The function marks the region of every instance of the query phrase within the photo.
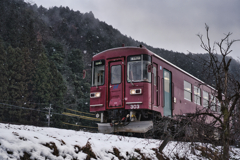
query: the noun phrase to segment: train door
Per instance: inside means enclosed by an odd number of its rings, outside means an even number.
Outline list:
[[[164,88],[164,116],[172,116],[172,77],[171,72],[165,69],[163,71],[164,81],[163,86],[164,84],[163,90]]]
[[[159,95],[158,84],[159,86],[158,77],[158,67],[156,63],[153,63],[153,68],[152,73],[153,71],[152,78],[152,101],[153,107],[158,107],[159,103]]]
[[[120,59],[114,59],[114,61],[110,60],[108,62],[108,94],[107,99],[108,97],[107,104],[108,102],[107,109],[125,108],[124,107],[124,68],[124,59],[122,58],[118,58]]]

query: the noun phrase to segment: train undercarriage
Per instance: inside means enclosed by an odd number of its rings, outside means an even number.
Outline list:
[[[101,123],[98,123],[98,128],[99,132],[104,133],[124,132],[141,133],[145,133],[153,128],[153,123],[152,118],[148,112],[143,110],[139,110],[137,111],[129,110],[120,109],[116,110],[110,110],[105,112],[101,112]]]
[[[145,110],[109,110],[111,111],[101,112],[101,123],[97,123],[99,132],[104,133],[123,133],[142,134],[149,137],[149,136],[153,138],[161,137],[165,136],[170,133],[173,134],[177,132],[178,131],[180,127],[180,123],[178,123],[178,121],[168,117],[163,117],[162,118],[161,113],[153,111]]]
[[[148,138],[164,139],[167,137],[171,137],[171,139],[185,141],[193,141],[191,140],[197,141],[200,139],[207,139],[204,141],[208,142],[208,139],[218,141],[220,137],[211,127],[207,132],[198,129],[194,124],[194,123],[182,117],[180,118],[176,117],[172,118],[168,117],[161,117],[161,113],[153,111],[145,110],[124,110],[118,109],[120,110],[110,110],[105,112],[101,112],[99,116],[101,116],[101,123],[97,123],[99,132],[108,134],[110,133],[128,135],[136,135],[137,137]],[[208,125],[203,128],[207,129]]]

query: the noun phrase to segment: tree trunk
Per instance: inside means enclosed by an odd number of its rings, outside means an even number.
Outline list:
[[[228,160],[229,158],[229,140],[228,135],[229,137],[228,131],[225,131],[223,134],[223,143],[224,141],[223,145],[223,149],[222,160]]]
[[[168,143],[172,138],[171,134],[168,134],[164,140],[159,148],[159,152],[162,153],[163,150]]]
[[[223,130],[223,134],[222,139],[223,145],[222,160],[228,160],[229,158],[229,138],[230,134],[228,133],[230,133],[229,126],[229,122],[228,118],[229,112],[228,114],[226,107],[224,111],[225,112],[224,117],[223,128],[222,126]]]

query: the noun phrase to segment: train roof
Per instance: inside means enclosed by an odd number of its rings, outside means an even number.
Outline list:
[[[184,70],[173,64],[165,59],[154,53],[153,52],[154,55],[163,61],[169,64],[175,68],[179,70],[189,76],[193,78],[203,84],[207,84],[205,85],[214,90],[216,90],[216,89],[209,85],[204,82],[196,77],[192,75]]]
[[[117,51],[121,50],[122,51],[132,49],[130,50],[134,49],[137,50],[141,50],[141,51],[151,55],[153,55],[157,57],[163,61],[177,69],[182,72],[198,81],[203,84],[205,84],[210,88],[214,90],[217,90],[211,86],[207,84],[201,80],[194,76],[182,69],[165,59],[160,56],[149,50],[145,47],[138,47],[132,46],[128,46],[126,47],[119,47],[106,50],[99,53],[93,56],[92,60],[97,59],[99,59],[97,58],[102,56],[100,55],[106,54],[107,58],[109,54],[107,53],[111,53],[113,51]],[[115,56],[110,56],[113,57]],[[139,55],[139,52],[138,53]]]
[[[147,49],[148,48],[142,47],[143,48],[139,47],[131,46],[127,46],[125,47],[120,47],[112,48],[107,50],[101,51],[103,52],[97,53],[97,54],[93,56],[93,58],[97,58],[99,56],[103,54],[106,54],[112,51],[116,51],[123,50],[121,51],[126,50],[132,49],[137,50],[145,50],[147,52],[151,52],[153,55],[154,53]]]

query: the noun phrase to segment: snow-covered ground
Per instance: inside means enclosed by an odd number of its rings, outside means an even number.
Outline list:
[[[19,125],[4,124],[0,123],[0,160],[31,159],[43,160],[47,159],[52,160],[60,160],[64,159],[73,160],[95,159],[102,160],[134,159],[144,159],[157,160],[161,157],[172,159],[176,159],[183,157],[190,159],[208,159],[203,157],[201,147],[203,144],[197,147],[199,149],[190,149],[191,143],[184,143],[170,142],[163,151],[162,155],[156,150],[161,144],[162,140],[145,139],[120,136],[97,133],[92,133],[81,131],[77,131],[61,129]],[[233,148],[231,151],[231,159],[240,159],[240,149]],[[212,150],[216,151],[216,148]]]

